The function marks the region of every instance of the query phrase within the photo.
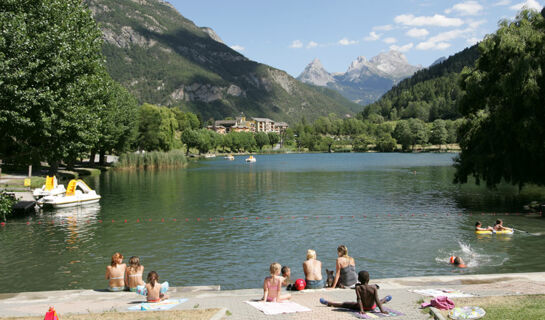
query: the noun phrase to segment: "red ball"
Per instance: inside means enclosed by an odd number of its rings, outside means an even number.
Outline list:
[[[295,282],[294,286],[296,289],[296,290],[300,291],[304,289],[305,289],[306,285],[306,281],[303,279],[297,279]]]

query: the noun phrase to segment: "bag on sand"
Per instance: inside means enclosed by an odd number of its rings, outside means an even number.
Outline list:
[[[48,312],[46,312],[44,319],[45,320],[59,320],[59,318],[54,308],[55,307],[50,307]]]

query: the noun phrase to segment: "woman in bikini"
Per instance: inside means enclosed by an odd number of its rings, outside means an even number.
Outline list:
[[[123,263],[123,256],[119,253],[115,253],[111,259],[111,265],[107,266],[106,273],[106,277],[109,281],[109,285],[108,290],[113,292],[124,291],[125,289],[125,281],[124,277],[126,269],[126,264]]]
[[[147,277],[147,283],[145,286],[147,298],[147,302],[154,303],[162,301],[168,299],[168,296],[165,294],[168,288],[168,283],[166,282],[162,284],[159,283],[159,277],[156,271],[150,271]]]
[[[281,269],[281,265],[278,263],[272,263],[270,266],[270,276],[264,279],[263,287],[264,293],[262,301],[271,302],[281,302],[287,300],[291,298],[291,294],[280,294],[282,285],[283,279],[280,275]]]
[[[137,292],[137,286],[141,286],[145,285],[145,284],[142,278],[144,267],[140,264],[139,257],[134,256],[129,259],[129,265],[126,269],[125,278],[125,286],[132,292]]]
[[[332,288],[341,287],[341,288],[348,287],[352,287],[356,284],[358,279],[357,275],[355,271],[355,262],[353,258],[348,255],[348,251],[346,246],[342,245],[337,248],[338,256],[336,263],[336,273]]]

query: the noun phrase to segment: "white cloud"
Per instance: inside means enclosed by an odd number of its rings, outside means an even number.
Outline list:
[[[406,36],[407,35],[414,38],[420,38],[425,37],[429,34],[428,30],[427,30],[423,28],[419,29],[420,28],[412,28],[406,32]]]
[[[371,29],[374,31],[389,31],[393,30],[393,26],[391,25],[384,25],[380,26],[376,26]]]
[[[377,34],[377,33],[373,31],[369,33],[370,34],[363,39],[366,41],[375,41],[379,39],[380,39],[381,35],[382,34]]]
[[[539,11],[543,8],[542,7],[536,0],[527,0],[527,1],[520,3],[514,5],[510,7],[513,10],[519,11],[524,8],[531,9],[533,9]]]
[[[466,30],[455,29],[450,31],[440,33],[433,37],[429,38],[427,42],[435,42],[435,43],[447,41],[455,39],[460,37],[466,33]]]
[[[464,23],[461,19],[457,18],[449,18],[442,15],[436,14],[433,16],[419,16],[417,17],[411,14],[406,15],[400,15],[395,17],[394,20],[396,23],[401,24],[408,26],[428,26],[449,27],[454,26],[454,27],[463,25]]]
[[[493,4],[493,6],[506,6],[511,4],[511,1],[509,0],[501,0]]]
[[[401,46],[394,45],[390,46],[390,50],[393,50],[402,52],[406,52],[410,50],[414,45],[412,42],[405,45]]]
[[[299,40],[296,40],[292,41],[292,42],[289,47],[292,48],[301,48],[303,47],[303,43]]]
[[[443,50],[448,48],[451,46],[450,43],[442,42],[436,43],[438,42],[425,41],[427,42],[422,42],[417,45],[416,48],[416,49],[421,50]]]
[[[445,10],[445,13],[450,14],[451,12],[455,12],[461,15],[477,15],[482,11],[484,7],[482,5],[475,1],[468,1],[456,4],[451,8]]]
[[[348,38],[344,38],[340,40],[339,39],[338,44],[339,44],[344,46],[356,44],[358,42],[354,40],[349,40]]]
[[[470,21],[466,21],[466,22],[468,25],[470,30],[474,30],[476,29],[483,24],[487,22],[487,20],[486,20],[482,19],[484,20]]]
[[[314,42],[315,41],[310,41],[307,45],[306,47],[307,49],[314,48],[318,46],[318,43]]]
[[[231,46],[231,49],[241,52],[245,50],[246,49],[242,46],[238,45],[235,45]]]
[[[474,37],[466,39],[466,43],[469,45],[473,45],[479,42],[480,40],[481,42],[481,39]]]
[[[397,42],[397,39],[393,37],[390,37],[386,38],[382,41],[388,44],[392,44]]]

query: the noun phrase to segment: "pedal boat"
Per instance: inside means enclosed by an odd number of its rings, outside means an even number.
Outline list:
[[[40,188],[37,188],[33,190],[33,195],[34,199],[38,200],[39,199],[46,196],[55,196],[65,194],[66,190],[63,184],[58,184],[55,176],[51,177],[47,176],[45,184]]]
[[[65,195],[46,196],[38,200],[37,202],[39,206],[47,207],[60,208],[83,205],[88,204],[95,203],[99,202],[101,196],[99,195],[93,190],[83,181],[79,179],[74,179],[69,182]]]
[[[245,159],[246,162],[250,162],[251,163],[256,162],[256,158],[251,155],[249,157]]]

